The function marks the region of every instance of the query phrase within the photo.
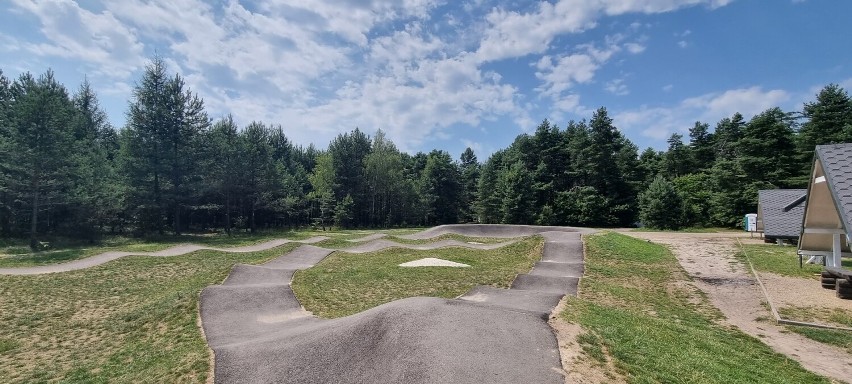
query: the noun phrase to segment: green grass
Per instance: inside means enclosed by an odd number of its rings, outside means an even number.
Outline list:
[[[799,260],[796,246],[781,246],[770,244],[750,244],[742,246],[742,251],[736,256],[745,262],[745,255],[741,252],[746,252],[755,269],[760,272],[768,272],[791,277],[808,278],[819,279],[819,274],[823,269],[822,264],[811,264],[803,263],[802,269],[799,266]],[[842,265],[846,268],[852,268],[852,259],[842,259]]]
[[[392,229],[388,230],[341,230],[331,231],[303,230],[267,231],[254,234],[239,232],[229,236],[221,234],[171,236],[142,238],[112,237],[103,239],[96,245],[75,242],[63,239],[51,244],[48,250],[33,252],[25,245],[21,245],[23,240],[6,240],[0,246],[0,268],[37,266],[66,262],[93,256],[104,252],[115,251],[140,252],[156,252],[179,244],[192,243],[216,247],[235,247],[255,244],[281,238],[296,240],[302,240],[317,236],[324,236],[330,238],[315,245],[323,247],[337,249],[355,246],[360,243],[349,241],[375,233],[387,233],[385,239],[405,244],[423,244],[448,239],[453,239],[465,242],[478,242],[486,244],[502,242],[508,239],[466,237],[461,235],[447,234],[430,239],[414,240],[405,239],[398,236],[416,232],[420,229]]]
[[[299,230],[264,231],[253,234],[245,232],[234,232],[231,237],[221,233],[212,234],[133,238],[118,236],[104,238],[97,244],[93,244],[65,239],[48,240],[49,249],[33,253],[23,240],[4,239],[0,246],[0,268],[36,266],[60,263],[90,257],[104,252],[115,251],[142,252],[156,252],[179,244],[192,243],[216,247],[232,247],[250,245],[281,238],[301,240],[316,236],[324,236],[332,238],[320,244],[321,246],[340,247],[350,246],[357,244],[345,240],[358,238],[372,233],[381,232],[396,236],[416,232],[410,228],[372,231],[352,230],[333,231]]]
[[[745,263],[745,256],[743,252],[747,253],[748,257],[751,261],[755,269],[760,272],[768,272],[780,275],[794,277],[814,279],[818,279],[818,275],[823,269],[823,265],[817,265],[804,263],[802,268],[799,267],[799,260],[796,247],[792,246],[781,246],[769,244],[764,244],[754,245],[750,244],[742,246],[742,251],[737,254],[738,258]]]
[[[805,370],[796,362],[775,352],[758,340],[720,323],[723,314],[709,304],[705,296],[688,282],[688,278],[670,251],[662,246],[615,233],[607,233],[587,237],[586,276],[581,282],[581,298],[569,298],[566,308],[561,314],[564,319],[580,324],[586,332],[599,338],[600,351],[606,350],[620,373],[631,383],[824,383],[828,381]],[[592,346],[591,357],[599,361],[598,353]],[[595,345],[587,339],[586,344]]]
[[[204,287],[222,282],[234,263],[260,263],[292,250],[299,244],[289,244],[269,251],[244,254],[203,251],[169,258],[127,257],[93,268],[65,273],[35,276],[0,276],[0,382],[204,382],[209,372],[209,351],[197,324],[198,293]],[[527,271],[540,256],[542,240],[535,237],[497,251],[475,251],[452,248],[430,251],[408,251],[397,249],[363,255],[335,253],[325,267],[347,269],[334,263],[339,257],[349,263],[353,257],[365,263],[360,267],[368,268],[383,260],[387,267],[374,273],[356,268],[347,270],[350,277],[372,280],[375,288],[361,292],[373,298],[362,301],[345,279],[334,281],[339,275],[331,273],[332,279],[319,278],[324,283],[336,284],[336,291],[348,290],[346,303],[370,306],[408,296],[425,295],[454,297],[476,284],[507,285],[517,272]],[[214,246],[236,246],[261,242],[281,237],[302,239],[317,235],[325,235],[348,246],[356,244],[344,240],[362,237],[375,231],[302,231],[226,237],[195,237],[167,238],[149,243],[133,239],[112,239],[98,247],[57,250],[18,257],[17,264],[55,262],[114,249],[153,251],[189,241]],[[463,262],[474,266],[466,269],[436,268],[404,269],[395,266],[401,262],[431,256]],[[409,230],[389,230],[392,237],[413,232]],[[388,290],[393,284],[416,289]],[[6,242],[5,251],[17,246]],[[342,307],[335,310],[360,310]]]
[[[845,349],[848,353],[852,354],[852,332],[848,331],[822,329],[809,327],[791,326],[786,326],[790,330],[813,340]]]
[[[306,309],[321,317],[332,318],[354,314],[373,307],[399,299],[416,296],[427,296],[453,298],[478,285],[490,285],[507,288],[516,274],[529,271],[535,261],[540,260],[543,244],[542,237],[534,237],[494,250],[486,251],[461,248],[446,248],[427,251],[415,251],[397,248],[363,254],[353,254],[340,251],[334,253],[313,268],[295,273],[292,285],[295,294]],[[432,267],[408,268],[399,267],[398,264],[425,257],[439,258],[471,265],[467,268]]]
[[[259,263],[283,254],[298,246],[289,244],[265,252],[238,254],[204,251],[168,258],[128,257],[86,270],[37,276],[0,276],[0,382],[92,382],[96,383],[119,382],[160,383],[166,382],[201,383],[207,380],[210,355],[205,341],[197,325],[199,291],[208,285],[221,283],[236,262]]]
[[[469,237],[457,234],[450,233],[426,239],[407,239],[399,236],[403,234],[388,233],[388,235],[380,239],[396,242],[401,244],[416,245],[422,245],[432,243],[443,240],[455,240],[463,242],[476,242],[484,244],[492,244],[509,241],[512,239],[495,238]],[[354,242],[348,240],[356,239],[364,236],[363,234],[356,236],[349,235],[336,237],[316,243],[317,246],[334,249],[342,249],[362,244],[362,242]],[[384,230],[380,233],[387,233]]]

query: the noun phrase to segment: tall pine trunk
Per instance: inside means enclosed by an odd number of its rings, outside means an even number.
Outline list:
[[[231,220],[230,199],[230,191],[226,191],[226,206],[225,204],[226,211],[226,218],[225,229],[228,236],[231,236]]]
[[[256,204],[256,200],[252,198],[251,207],[250,230],[251,233],[255,233],[255,220]]]
[[[29,245],[32,250],[36,250],[38,246],[37,235],[37,230],[39,202],[39,184],[38,177],[34,175],[32,181],[32,185],[33,197],[32,195],[33,204],[31,218],[31,223]]]
[[[162,210],[160,192],[159,174],[155,171],[154,178],[154,183],[155,205],[156,205],[155,210],[156,217],[152,218],[154,221],[158,234],[163,235],[164,233],[161,220],[162,218]]]

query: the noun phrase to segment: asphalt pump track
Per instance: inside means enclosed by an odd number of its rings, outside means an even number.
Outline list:
[[[236,264],[222,285],[209,286],[202,291],[200,303],[201,322],[207,341],[215,355],[214,376],[216,383],[371,383],[388,382],[411,383],[560,383],[564,381],[556,338],[546,320],[564,295],[576,295],[578,282],[584,271],[580,228],[496,225],[449,225],[432,228],[406,237],[412,239],[428,239],[448,233],[477,237],[514,238],[539,234],[546,238],[542,258],[528,274],[517,275],[509,290],[480,285],[455,299],[416,297],[391,302],[354,315],[336,319],[321,319],[304,310],[291,290],[290,282],[295,271],[312,267],[335,250],[303,245],[289,253],[261,265]],[[423,245],[407,245],[374,238],[345,251],[367,252],[392,246],[421,249],[455,246],[490,249],[513,242],[485,245],[446,240]]]

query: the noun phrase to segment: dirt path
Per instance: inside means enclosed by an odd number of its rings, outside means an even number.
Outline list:
[[[765,300],[760,288],[748,269],[733,257],[737,250],[735,239],[744,235],[733,233],[677,233],[655,232],[631,232],[627,231],[623,234],[669,246],[696,286],[707,294],[712,304],[721,310],[730,325],[735,326],[744,332],[759,339],[776,351],[786,355],[802,364],[804,368],[821,375],[844,382],[852,379],[852,356],[839,348],[820,343],[788,331],[784,328],[765,321],[773,317],[764,304]]]

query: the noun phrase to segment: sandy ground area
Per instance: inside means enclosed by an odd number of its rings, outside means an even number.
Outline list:
[[[821,287],[817,276],[813,279],[805,279],[779,275],[771,273],[760,272],[760,277],[770,296],[777,308],[788,307],[808,307],[821,310],[830,310],[837,309],[852,312],[852,300],[843,300],[837,298],[834,290],[825,289]]]
[[[745,243],[760,241],[742,233],[681,233],[659,232],[626,232],[624,234],[669,246],[697,287],[707,294],[712,304],[721,310],[726,318],[727,323],[760,340],[778,352],[786,355],[799,362],[808,370],[844,383],[852,378],[852,356],[841,349],[808,339],[765,320],[773,318],[765,303],[765,298],[749,269],[737,260],[734,255],[737,251],[736,237]],[[830,291],[818,292],[812,288],[820,289],[817,283],[788,285],[790,279],[767,274],[769,290],[774,303],[783,303],[793,296],[779,294],[794,289],[818,303],[829,303],[833,306],[848,307],[849,301],[834,298]],[[805,299],[796,299],[799,306]]]

